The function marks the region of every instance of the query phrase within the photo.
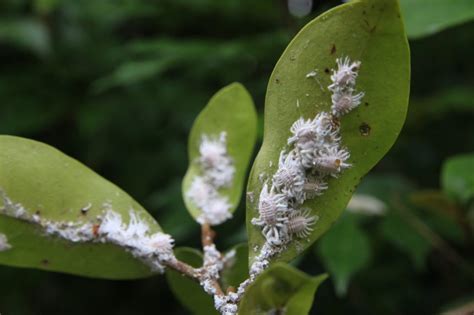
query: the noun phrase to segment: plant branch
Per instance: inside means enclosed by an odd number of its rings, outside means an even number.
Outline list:
[[[212,258],[208,257],[208,251],[210,247],[216,252],[214,241],[215,233],[207,222],[201,225],[201,238],[204,255],[204,262],[203,269],[205,269],[211,265],[215,264]],[[216,295],[223,296],[225,295],[223,290],[218,280],[218,274],[216,277],[212,276],[207,279],[210,283],[210,284],[214,289]],[[217,253],[221,256],[220,259],[222,259],[222,255],[219,253]]]
[[[201,273],[200,270],[193,267],[183,262],[176,259],[172,260],[171,260],[164,262],[165,265],[170,268],[195,281],[199,282],[201,277]]]

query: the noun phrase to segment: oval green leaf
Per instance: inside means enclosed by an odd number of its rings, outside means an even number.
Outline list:
[[[36,215],[52,223],[69,222],[79,225],[94,222],[110,208],[121,215],[124,221],[128,221],[131,208],[148,224],[150,233],[162,231],[155,220],[129,195],[79,162],[48,145],[28,139],[10,136],[0,136],[0,190],[11,202],[22,205],[29,217]],[[9,216],[5,212],[5,199],[0,197],[0,233],[6,236],[12,248],[0,252],[0,263],[12,266],[43,269],[91,277],[113,279],[134,279],[152,275],[150,268],[122,248],[112,244],[71,242],[56,236],[48,236],[45,230],[37,224]]]
[[[468,154],[451,158],[446,161],[443,166],[441,178],[441,184],[444,191],[447,195],[459,202],[466,203],[473,199],[474,195],[474,154]]]
[[[194,179],[198,176],[202,176],[202,169],[198,160],[200,155],[199,150],[201,142],[203,136],[218,138],[222,132],[226,132],[226,144],[227,152],[232,160],[235,171],[231,184],[227,187],[221,188],[218,192],[220,196],[226,197],[231,207],[228,211],[232,213],[237,207],[240,200],[243,189],[247,171],[255,144],[257,133],[257,116],[252,98],[245,88],[240,83],[233,83],[217,92],[211,99],[208,104],[199,115],[194,123],[190,134],[188,146],[189,162],[189,167],[183,181],[182,188],[184,200],[187,208],[192,216],[196,219],[201,215],[202,211],[188,196],[188,191]]]
[[[368,265],[370,261],[371,253],[371,249],[369,237],[359,225],[357,215],[346,213],[324,237],[320,241],[317,248],[323,263],[331,275],[335,286],[336,293],[340,296],[346,295],[349,283],[353,275]]]
[[[312,306],[315,293],[318,287],[328,276],[322,275],[315,277],[311,277],[289,265],[282,263],[277,263],[266,270],[249,286],[239,306],[239,315],[250,315],[269,314],[270,311],[280,311],[287,315],[301,315],[308,314]]]
[[[351,155],[349,162],[353,166],[337,178],[328,180],[329,189],[321,196],[305,203],[302,207],[311,209],[312,213],[320,217],[307,241],[298,243],[298,250],[293,242],[276,260],[288,261],[319,238],[335,221],[344,209],[361,178],[384,156],[399,135],[406,116],[409,95],[410,75],[409,49],[397,0],[361,0],[348,3],[335,8],[318,17],[303,28],[288,46],[278,62],[271,76],[266,96],[265,113],[264,140],[251,172],[247,194],[256,198],[249,198],[247,206],[247,227],[251,249],[264,243],[264,239],[260,230],[251,224],[251,219],[257,216],[258,197],[262,187],[261,175],[270,177],[277,169],[280,151],[284,149],[290,133],[290,127],[299,117],[312,118],[319,112],[329,110],[331,102],[330,94],[326,87],[330,84],[330,69],[335,67],[336,58],[347,56],[362,63],[357,81],[357,90],[366,92],[361,105],[356,109],[341,119],[342,144],[347,147]],[[316,70],[316,77],[306,78],[306,74]],[[250,264],[257,253],[250,250]]]
[[[407,35],[412,39],[420,38],[434,34],[448,28],[470,21],[474,19],[474,2],[471,0],[452,0],[448,1],[444,0],[401,0],[401,6],[406,23]]]

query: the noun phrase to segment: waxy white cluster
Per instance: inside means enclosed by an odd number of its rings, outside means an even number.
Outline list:
[[[202,211],[197,220],[200,224],[218,225],[232,217],[230,210],[232,206],[227,197],[220,194],[219,189],[231,186],[235,171],[232,158],[228,154],[226,144],[226,133],[222,131],[218,137],[203,135],[201,141],[199,149],[200,155],[197,160],[201,168],[202,174],[194,177],[188,190],[186,193],[188,198]]]
[[[113,210],[109,202],[102,205],[105,211],[104,215],[96,217],[94,220],[85,223],[69,222],[57,222],[45,219],[38,214],[31,215],[21,204],[15,203],[7,197],[6,193],[0,190],[0,194],[3,200],[3,206],[0,210],[0,214],[6,215],[15,218],[40,226],[47,235],[56,236],[68,241],[76,243],[80,242],[111,243],[124,248],[137,258],[140,259],[149,265],[153,271],[160,272],[164,271],[163,263],[167,261],[171,261],[175,260],[172,249],[174,242],[170,235],[160,232],[151,233],[149,224],[134,210],[130,209],[129,214],[130,218],[128,224],[124,222],[121,215]]]
[[[0,252],[5,251],[11,249],[11,245],[8,243],[8,239],[7,236],[1,233],[0,234]]]
[[[310,210],[302,208],[303,202],[321,195],[328,187],[327,180],[331,177],[336,177],[343,171],[351,166],[348,162],[350,154],[341,144],[340,125],[339,118],[357,107],[360,103],[364,93],[355,94],[355,85],[360,65],[359,61],[352,62],[347,58],[336,59],[337,69],[332,72],[331,79],[332,83],[327,87],[332,94],[332,101],[331,112],[321,112],[311,119],[300,118],[294,122],[290,129],[291,134],[287,142],[288,147],[281,151],[277,171],[273,174],[272,178],[264,183],[258,202],[258,217],[252,219],[252,224],[261,228],[266,241],[251,268],[251,274],[258,274],[268,266],[270,258],[279,251],[294,238],[307,239],[319,217],[311,214]]]

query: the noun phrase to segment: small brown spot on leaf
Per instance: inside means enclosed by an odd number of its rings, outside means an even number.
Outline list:
[[[369,106],[369,103],[367,102],[364,103],[365,106]]]
[[[334,43],[331,48],[331,55],[334,55],[336,52],[336,47]]]
[[[330,74],[330,72],[329,68],[325,68],[324,72],[327,74]]]
[[[280,82],[281,81],[277,78],[276,77],[275,81],[278,85]]]
[[[41,265],[46,266],[48,266],[50,262],[49,261],[48,259],[44,259],[40,261]]]
[[[92,227],[92,234],[95,236],[93,237],[98,237],[99,235],[100,224],[94,224]]]
[[[370,125],[366,124],[368,123],[365,123],[365,122],[361,124],[359,128],[360,134],[363,136],[369,136],[370,134],[371,129]]]

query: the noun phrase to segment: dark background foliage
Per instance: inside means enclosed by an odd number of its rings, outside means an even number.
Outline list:
[[[267,81],[275,63],[293,35],[308,21],[319,13],[335,5],[337,1],[316,1],[311,16],[301,19],[290,16],[285,1],[228,0],[224,1],[200,0],[100,0],[1,0],[0,5],[0,133],[27,137],[48,143],[81,161],[131,194],[155,216],[166,231],[174,236],[179,246],[198,246],[198,227],[187,214],[181,198],[180,186],[187,164],[186,142],[193,120],[216,90],[234,81],[242,82],[254,97],[261,119]],[[439,312],[453,303],[467,299],[474,293],[472,228],[465,221],[468,205],[452,202],[439,195],[442,162],[455,154],[474,152],[474,63],[474,23],[468,23],[411,43],[412,59],[412,94],[408,119],[400,138],[393,149],[363,182],[360,189],[385,201],[389,208],[388,214],[379,218],[351,214],[341,219],[357,222],[357,233],[349,236],[365,239],[361,248],[354,245],[359,252],[348,250],[341,264],[352,265],[362,254],[365,258],[352,278],[346,293],[336,294],[332,280],[325,281],[316,296],[313,310],[315,314],[427,314]],[[188,314],[172,295],[163,276],[133,281],[106,281],[0,266],[0,312],[5,315],[62,314]],[[225,248],[245,239],[244,213],[242,205],[232,221],[218,228],[219,246]],[[325,272],[328,259],[317,245],[298,262],[300,268],[313,275]],[[441,198],[462,215],[453,218],[446,205],[442,206],[434,198]],[[331,237],[338,245],[344,241],[344,234]]]

